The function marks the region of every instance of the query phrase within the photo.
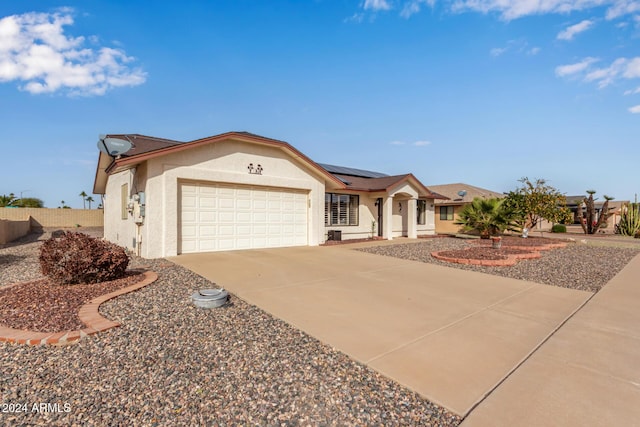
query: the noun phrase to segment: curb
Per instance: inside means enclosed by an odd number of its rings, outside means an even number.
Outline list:
[[[87,327],[76,331],[50,332],[39,332],[27,330],[14,329],[0,325],[0,342],[6,342],[31,345],[63,345],[72,343],[78,341],[84,337],[119,326],[120,323],[112,321],[102,316],[99,312],[99,306],[103,303],[118,296],[138,290],[154,282],[158,277],[157,273],[150,271],[144,273],[143,280],[130,286],[123,288],[108,294],[97,297],[80,307],[78,315],[80,319]]]

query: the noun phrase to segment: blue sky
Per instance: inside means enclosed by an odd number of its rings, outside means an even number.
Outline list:
[[[185,141],[233,130],[244,130],[288,142],[316,161],[379,171],[391,174],[413,172],[425,185],[464,182],[496,191],[512,191],[520,177],[543,178],[567,195],[582,194],[588,189],[630,201],[640,189],[637,169],[640,161],[640,0],[515,0],[391,0],[191,1],[150,3],[146,1],[30,1],[0,2],[0,193],[42,198],[47,207],[58,207],[63,199],[71,207],[82,207],[81,191],[91,193],[98,154],[96,143],[100,133],[137,133]]]

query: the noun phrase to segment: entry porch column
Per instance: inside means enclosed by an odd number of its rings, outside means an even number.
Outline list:
[[[388,196],[384,198],[383,207],[383,233],[382,237],[385,239],[392,240],[393,220],[393,196]]]
[[[407,238],[417,239],[417,201],[414,197],[408,200],[407,207],[408,212],[407,213]]]

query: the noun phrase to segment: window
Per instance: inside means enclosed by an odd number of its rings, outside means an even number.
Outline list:
[[[452,206],[441,206],[440,209],[440,220],[453,220],[454,214],[454,207]]]
[[[426,201],[424,200],[417,200],[417,223],[418,225],[422,225],[426,224]]]
[[[121,187],[121,219],[123,220],[127,220],[128,218],[128,203],[129,195],[128,184],[123,184]]]
[[[325,193],[325,226],[348,225],[358,225],[358,216],[359,196],[355,195],[338,194],[330,193]]]

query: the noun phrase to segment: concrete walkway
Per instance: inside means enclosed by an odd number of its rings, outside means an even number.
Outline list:
[[[467,417],[461,426],[636,426],[640,426],[640,255],[638,255],[536,352]]]
[[[171,259],[222,286],[247,301],[280,318],[463,417],[545,340],[593,294],[567,289],[360,252],[349,247],[305,247],[182,255]]]

